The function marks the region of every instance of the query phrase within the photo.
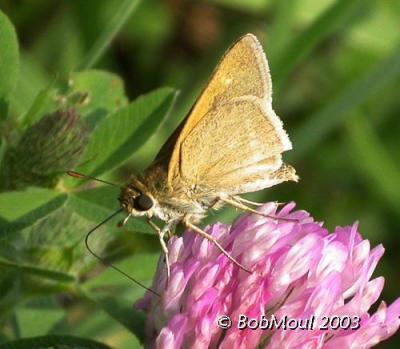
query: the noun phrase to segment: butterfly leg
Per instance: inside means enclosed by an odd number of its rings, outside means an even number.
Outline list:
[[[260,203],[248,200],[243,198],[239,196],[235,196],[235,200],[236,199],[240,202],[245,204],[257,206],[261,206],[265,204],[264,203]],[[277,206],[282,206],[286,204],[285,202],[275,202]]]
[[[164,239],[164,237],[169,228],[168,226],[167,226],[162,229],[161,229],[153,222],[149,219],[148,221],[151,227],[156,231],[159,236],[160,243],[163,251],[164,253],[166,263],[167,275],[167,284],[170,278],[170,265],[169,260],[168,249]]]
[[[171,238],[173,234],[173,230],[176,226],[179,221],[174,220],[176,221],[170,221],[164,226],[162,230],[164,231],[163,234],[165,234],[169,240]]]
[[[216,245],[216,246],[230,261],[243,270],[249,273],[251,273],[251,271],[246,268],[230,255],[221,245],[216,239],[195,225],[191,223],[187,220],[185,220],[184,223],[186,227],[192,230],[201,236],[205,238]]]
[[[239,196],[236,197],[238,201],[243,202],[241,203],[257,206],[262,206],[263,204],[264,203],[259,203],[248,200],[243,198]]]
[[[220,198],[221,200],[230,205],[234,207],[245,211],[254,213],[264,217],[280,220],[292,222],[298,222],[298,220],[296,219],[284,218],[266,214],[258,211],[248,206],[237,200],[229,198]]]
[[[167,284],[169,280],[171,272],[170,271],[169,254],[167,246],[164,239],[165,233],[162,229],[159,235],[161,245],[164,252],[166,264],[167,274]]]
[[[239,196],[235,196],[235,200],[236,199],[240,202],[245,204],[257,206],[263,206],[264,204],[265,203],[260,203],[248,200],[243,198]],[[277,206],[282,206],[286,204],[287,203],[281,202],[275,202]]]

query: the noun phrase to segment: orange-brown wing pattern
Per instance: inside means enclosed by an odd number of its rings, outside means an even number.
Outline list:
[[[225,192],[231,194],[237,194],[259,190],[277,184],[275,173],[283,166],[281,156],[284,146],[281,141],[279,131],[269,119],[269,115],[255,98],[243,97],[230,102],[217,106],[209,111],[198,123],[181,144],[180,155],[180,176],[186,182],[208,188],[216,192]],[[270,109],[269,114],[274,113]]]
[[[265,176],[267,169],[269,174],[278,169],[282,164],[280,153],[291,148],[291,144],[288,137],[283,129],[281,121],[272,110],[271,103],[272,88],[268,65],[263,50],[257,39],[251,34],[247,34],[240,39],[228,50],[215,70],[205,89],[184,122],[172,152],[168,168],[168,183],[172,189],[173,181],[183,181],[189,185],[206,183],[215,188],[226,188],[232,185],[233,176],[236,182],[250,181],[258,176]],[[254,177],[250,173],[262,169],[266,170]],[[248,173],[247,177],[243,178],[238,174]],[[252,187],[248,184],[243,190]],[[237,170],[244,167],[243,171]],[[265,188],[266,183],[262,182]]]

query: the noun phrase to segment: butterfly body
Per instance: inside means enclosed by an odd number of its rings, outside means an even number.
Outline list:
[[[155,165],[148,169],[145,174],[139,177],[133,177],[128,185],[122,189],[120,197],[120,203],[129,214],[136,216],[145,216],[149,219],[157,217],[171,226],[188,218],[192,223],[196,223],[206,216],[208,210],[212,207],[216,210],[223,204],[212,191],[200,186],[189,185],[183,182],[176,181],[172,187],[168,185],[165,170],[160,165]],[[138,201],[144,196],[148,197],[151,201],[151,206],[148,210],[144,205],[143,210]]]

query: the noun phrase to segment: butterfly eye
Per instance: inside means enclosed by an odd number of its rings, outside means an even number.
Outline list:
[[[138,211],[146,211],[150,209],[153,205],[153,202],[151,198],[145,194],[141,194],[141,195],[135,198],[134,201],[134,208]]]

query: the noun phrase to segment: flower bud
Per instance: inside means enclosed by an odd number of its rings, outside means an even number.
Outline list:
[[[2,167],[1,180],[1,190],[11,190],[22,189],[28,186],[33,186],[52,187],[56,184],[60,174],[77,165],[81,155],[87,143],[87,133],[86,129],[75,110],[71,108],[66,110],[60,110],[46,116],[30,127],[24,132],[16,146],[9,148],[6,152]]]

